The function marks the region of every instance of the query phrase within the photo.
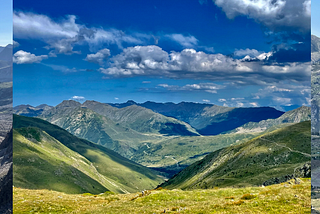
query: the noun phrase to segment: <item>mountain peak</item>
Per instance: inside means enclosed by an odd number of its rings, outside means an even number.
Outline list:
[[[129,104],[133,104],[131,105],[138,104],[136,102],[132,100],[129,100],[125,103]]]
[[[78,102],[73,100],[65,100],[56,106],[57,108],[62,107],[80,107],[81,105],[82,104]]]

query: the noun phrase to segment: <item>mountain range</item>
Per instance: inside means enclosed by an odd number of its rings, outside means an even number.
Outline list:
[[[150,109],[155,112],[162,114],[169,117],[173,117],[185,122],[189,124],[193,127],[202,135],[216,135],[233,129],[245,124],[249,122],[258,122],[262,120],[278,118],[280,116],[284,113],[273,108],[267,107],[243,108],[227,107],[210,104],[206,104],[187,102],[182,102],[177,104],[173,103],[158,103],[149,101],[144,103],[138,104],[133,101],[129,101],[122,104],[108,104],[116,107],[121,108],[127,107],[132,105],[136,105],[144,107]]]
[[[271,112],[281,116],[275,119],[263,120],[259,122],[250,122],[241,127],[232,130],[228,130],[229,134],[209,135],[200,135],[198,131],[187,123],[174,118],[162,115],[139,105],[131,101],[119,106],[118,104],[111,105],[92,101],[87,101],[82,104],[72,100],[66,100],[54,107],[43,105],[36,107],[25,105],[18,106],[14,108],[14,112],[23,115],[36,116],[43,119],[64,129],[76,136],[101,145],[112,150],[133,161],[161,172],[165,177],[169,178],[196,161],[201,159],[211,152],[218,150],[231,145],[236,145],[247,141],[255,137],[263,132],[267,132],[274,129],[293,123],[310,120],[310,107],[304,107],[285,113],[280,112],[272,108],[230,108],[206,104],[190,103],[181,103],[177,104],[169,103],[162,104],[149,102],[144,103],[151,107],[154,103],[158,111],[162,109],[168,112],[176,112],[176,115],[184,115],[186,119],[188,113],[190,118],[194,118],[201,117],[201,115],[195,116],[197,111],[201,108],[203,118],[194,120],[204,120],[210,116],[216,121],[215,126],[225,124],[230,124],[229,128],[233,128],[234,123],[231,121],[239,121],[247,115],[255,115],[260,112],[265,117],[269,117]],[[179,108],[187,105],[184,110],[179,113]],[[167,108],[163,106],[171,106],[171,108]],[[212,132],[216,131],[212,127]],[[37,114],[34,113],[36,109]]]

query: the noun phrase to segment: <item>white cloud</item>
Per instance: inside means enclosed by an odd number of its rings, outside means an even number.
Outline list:
[[[72,73],[80,71],[86,71],[86,69],[76,69],[75,67],[71,68],[70,68],[66,66],[61,65],[47,64],[42,64],[49,67],[50,67],[54,70],[61,71],[65,73]]]
[[[254,107],[258,107],[258,103],[256,102],[251,102],[250,104]]]
[[[85,99],[85,97],[81,96],[74,96],[70,99],[78,101],[84,101]]]
[[[37,56],[34,54],[27,52],[26,52],[22,50],[18,50],[13,56],[13,62],[17,64],[25,64],[40,63],[43,59],[47,59],[48,57],[47,55],[43,55]]]
[[[113,99],[118,100],[120,99],[116,97]]]
[[[182,47],[187,48],[192,48],[196,46],[197,46],[198,42],[198,40],[193,36],[185,36],[181,34],[168,34],[164,36],[167,37],[172,40],[180,44]]]
[[[106,59],[110,56],[110,50],[106,48],[105,49],[99,50],[97,53],[93,54],[88,54],[86,58],[85,59],[86,61],[96,63],[102,65]]]
[[[238,102],[237,101],[236,107],[244,107],[244,103]]]
[[[146,84],[148,84],[152,82],[150,81],[144,81],[141,83]]]
[[[201,101],[208,103],[210,102],[210,100],[204,99]]]
[[[220,99],[217,101],[222,102],[226,102],[226,99]]]
[[[309,62],[305,63],[276,63],[260,61],[259,57],[264,60],[269,53],[264,53],[259,55],[252,61],[247,61],[240,59],[234,59],[228,56],[220,54],[208,54],[201,51],[197,51],[193,49],[185,49],[180,52],[173,51],[169,53],[154,45],[148,46],[138,46],[125,48],[123,52],[111,58],[108,68],[100,68],[100,71],[110,77],[154,76],[159,76],[168,78],[183,79],[205,79],[215,81],[230,81],[241,84],[257,84],[264,85],[271,82],[278,82],[282,80],[295,81],[293,82],[310,81],[311,69],[311,65]]]
[[[244,98],[231,98],[232,101],[240,100],[244,100]]]
[[[123,43],[134,44],[141,44],[145,41],[147,41],[153,36],[140,33],[133,33],[129,35],[120,30],[114,29],[92,28],[86,27],[85,25],[77,24],[76,21],[77,17],[73,15],[68,15],[67,18],[61,18],[57,21],[45,15],[32,13],[18,12],[13,12],[13,25],[14,37],[18,39],[37,39],[45,42],[48,44],[47,49],[54,49],[56,53],[70,54],[79,52],[73,50],[73,47],[77,44],[87,43],[92,51],[96,51],[100,48],[101,44],[114,44],[121,48],[122,48]]]
[[[13,48],[16,48],[20,46],[21,45],[17,42],[13,40]]]
[[[310,0],[292,0],[290,1],[280,0],[218,0],[213,0],[216,5],[222,8],[228,18],[232,19],[237,16],[244,15],[266,26],[272,30],[280,31],[289,29],[291,30],[298,31],[296,30],[306,31],[310,30],[310,10],[311,6]]]
[[[301,85],[301,84],[298,85],[294,83],[290,84],[286,81],[282,81],[277,83],[266,86],[261,89],[256,93],[252,95],[252,99],[260,98],[259,104],[260,102],[260,105],[269,106],[273,106],[277,108],[278,109],[283,109],[282,106],[300,105],[308,105],[308,99],[310,99],[311,91],[311,89],[309,83],[305,85]]]
[[[13,12],[13,24],[14,28],[13,29],[15,38],[28,38],[32,39],[35,38],[40,39],[47,38],[45,39],[64,38],[71,38],[75,37],[78,33],[81,26],[75,23],[76,17],[72,15],[68,16],[67,19],[64,19],[59,22],[54,21],[47,16],[38,14],[31,13],[17,12]]]
[[[248,49],[236,49],[234,53],[235,56],[244,57],[242,56],[247,56],[247,55],[251,57],[256,57],[260,55],[261,54],[263,53],[260,51],[258,51],[254,49],[250,49],[246,48]]]
[[[273,99],[277,104],[286,106],[290,106],[292,105],[291,100],[291,98],[277,97],[273,97]]]
[[[158,84],[158,86],[165,88],[169,90],[182,91],[202,91],[210,93],[217,93],[217,89],[218,90],[225,88],[225,86],[219,85],[212,83],[200,83],[198,84],[189,84],[182,86],[173,85],[163,84]]]

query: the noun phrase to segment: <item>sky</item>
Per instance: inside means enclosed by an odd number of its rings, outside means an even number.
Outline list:
[[[312,1],[311,14],[312,14],[311,25],[311,32],[312,34],[317,36],[320,37],[320,13],[319,15],[320,2],[318,1]]]
[[[12,44],[12,0],[0,0],[0,6],[1,4],[0,11],[0,21],[1,19],[0,26],[0,46],[4,47],[5,46],[9,44]]]
[[[13,15],[14,51],[14,105],[29,104],[36,106],[42,104],[56,105],[64,100],[73,99],[78,101],[93,100],[106,103],[123,103],[130,99],[140,103],[148,101],[178,103],[183,101],[205,103],[234,107],[247,107],[270,106],[286,111],[305,105],[310,105],[310,62],[311,0],[291,0],[290,4],[283,0],[259,0],[255,1],[241,0],[152,0],[83,1],[39,0],[29,1],[15,0]]]

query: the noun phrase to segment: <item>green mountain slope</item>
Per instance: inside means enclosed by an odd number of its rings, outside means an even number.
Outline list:
[[[70,100],[66,100],[61,103],[55,107],[43,112],[39,117],[44,119],[54,124],[62,124],[67,116],[71,114],[75,109],[82,108],[87,108],[101,115],[106,117],[111,120],[117,124],[122,126],[136,131],[142,133],[153,133],[167,135],[181,135],[194,136],[199,135],[189,124],[180,121],[173,118],[167,117],[142,107],[136,106],[135,105],[120,109],[101,103],[94,101],[87,101],[82,104],[75,101]]]
[[[22,128],[14,130],[14,139],[13,143],[14,147],[14,186],[32,189],[47,189],[70,193],[76,193],[91,192],[96,194],[107,191],[108,189],[96,180],[99,180],[94,171],[94,168],[88,160],[65,146],[47,133],[37,128]]]
[[[162,139],[163,137],[155,134],[146,134],[140,133],[130,128],[125,127],[118,123],[87,108],[81,107],[75,106],[77,107],[68,107],[60,112],[58,111],[51,116],[53,117],[47,117],[46,119],[56,125],[68,131],[72,134],[78,137],[83,138],[98,144],[105,146],[105,147],[117,152],[123,156],[130,158],[137,149],[146,142]],[[52,109],[55,111],[57,109]]]
[[[140,106],[134,105],[119,109],[110,106],[106,104],[101,103],[94,101],[86,101],[82,106],[86,107],[100,114],[109,118],[114,121],[130,128],[139,132],[146,133],[158,133],[167,135],[171,135],[194,136],[199,135],[190,125],[186,123],[173,118],[167,117],[163,115],[156,113],[149,109]]]
[[[250,133],[249,134],[243,133],[245,134],[228,134],[212,136],[199,136],[177,137],[170,139],[165,140],[155,143],[147,143],[138,150],[136,151],[131,160],[132,160],[141,164],[166,173],[169,178],[176,174],[186,167],[195,162],[205,157],[209,153],[228,146],[233,145],[239,144],[247,141],[258,135]]]
[[[270,128],[274,126],[285,124],[289,125],[293,125],[290,123],[297,123],[309,120],[311,120],[311,108],[306,106],[303,106],[296,109],[287,112],[282,115],[278,118],[274,119],[263,120],[259,122],[250,122],[244,125],[239,127],[234,130],[230,131],[230,133],[244,133],[261,132],[265,131]]]
[[[49,158],[53,160],[55,159],[54,153],[55,155],[57,153],[52,150],[66,151],[66,147],[74,152],[71,156],[78,155],[78,158],[74,157],[77,161],[82,159],[86,166],[92,166],[91,171],[81,171],[80,168],[87,168],[83,165],[77,166],[79,171],[83,172],[91,178],[98,181],[103,186],[107,189],[117,193],[136,192],[145,189],[149,189],[154,187],[163,180],[157,176],[149,169],[131,161],[104,147],[76,137],[61,128],[46,121],[36,118],[32,118],[14,115],[14,123],[13,127],[23,136],[29,136],[31,133],[24,128],[25,134],[21,128],[33,127],[36,128],[34,132],[39,134],[34,134],[32,138],[30,139],[24,137],[19,139],[15,138],[14,147],[14,160],[17,166],[26,164],[26,170],[34,164],[36,170],[40,165],[40,160],[34,163],[32,158],[34,154],[30,156],[24,156],[25,143],[30,150],[31,147],[27,145],[30,143],[36,144],[35,139],[41,146],[33,145],[37,150],[33,149],[26,153],[36,152],[40,159],[46,160]],[[70,159],[65,159],[61,160],[56,158],[56,162],[53,162],[54,164],[61,163],[66,167],[73,163]],[[26,177],[22,171],[20,175],[24,184],[31,182],[34,180]],[[21,153],[15,151],[15,142],[19,142]],[[49,147],[52,143],[53,140],[58,146],[53,146]],[[99,178],[91,176],[94,171]],[[22,159],[19,163],[19,154],[21,154]],[[42,152],[42,144],[45,148]],[[46,140],[48,138],[52,139],[50,141]],[[53,157],[48,156],[50,153]],[[30,158],[31,162],[27,162]],[[87,159],[86,163],[83,159]],[[62,182],[55,181],[60,184]],[[36,186],[37,182],[33,184]]]
[[[310,148],[311,144],[310,121],[306,121],[297,124],[276,130],[259,136],[245,143],[221,149],[210,154],[201,160],[189,166],[167,182],[160,186],[170,189],[178,188],[185,189],[207,188],[231,186],[244,186],[268,184],[277,181],[281,181],[287,178],[292,178],[292,174],[302,173],[298,176],[310,176],[310,171],[304,164],[310,162]]]

